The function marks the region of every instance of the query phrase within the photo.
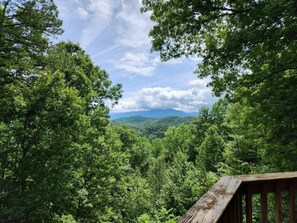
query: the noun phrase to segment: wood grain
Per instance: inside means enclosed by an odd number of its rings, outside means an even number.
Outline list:
[[[297,172],[282,172],[278,173],[271,173],[261,174],[247,175],[243,175],[237,176],[235,177],[245,182],[253,182],[270,181],[275,181],[284,180],[297,179]]]
[[[220,179],[205,195],[201,197],[201,198],[192,208],[188,210],[184,216],[179,219],[178,223],[210,223],[217,222],[221,216],[224,212],[234,195],[237,191],[241,184],[241,180],[235,177],[225,176]]]

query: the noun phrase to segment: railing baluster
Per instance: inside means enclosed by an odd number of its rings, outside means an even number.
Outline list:
[[[242,214],[242,194],[239,192],[237,195],[236,200],[236,204],[237,210],[236,208],[237,216],[237,222],[240,223],[243,221],[242,216],[243,212]]]
[[[263,188],[261,194],[261,222],[264,223],[268,223],[268,216],[267,201],[267,192],[265,188]]]
[[[241,221],[241,216],[240,209],[241,211],[239,204],[240,206],[240,195],[237,193],[234,197],[231,205],[230,206],[232,215],[231,220],[232,220],[237,223],[240,223]]]
[[[295,204],[295,197],[296,189],[294,187],[294,182],[292,182],[291,184],[290,182],[289,195],[289,215],[290,223],[295,223],[296,219]],[[296,185],[296,182],[295,183]]]
[[[276,185],[275,198],[275,211],[276,223],[281,223],[282,221],[282,212],[281,197],[281,193],[279,185]]]
[[[252,223],[252,195],[250,191],[248,190],[247,194],[246,195],[246,222],[248,223]]]

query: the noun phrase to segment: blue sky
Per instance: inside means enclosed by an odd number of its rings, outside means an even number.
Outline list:
[[[197,66],[201,59],[197,58],[186,58],[176,59],[166,62],[160,62],[158,53],[151,53],[150,48],[151,39],[148,34],[153,25],[149,18],[149,14],[140,14],[141,0],[56,0],[55,2],[58,7],[60,17],[63,21],[64,34],[58,40],[72,41],[80,44],[83,49],[90,55],[95,64],[107,71],[113,83],[121,83],[123,86],[123,96],[118,105],[111,109],[112,112],[123,112],[145,110],[159,108],[171,108],[188,112],[197,112],[201,106],[211,106],[216,100],[211,93],[211,89],[206,86],[209,80],[207,79],[199,80],[193,72]]]

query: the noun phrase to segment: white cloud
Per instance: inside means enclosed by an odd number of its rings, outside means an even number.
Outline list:
[[[102,44],[109,49],[115,49],[111,46],[117,46],[133,48],[148,52],[150,48],[151,39],[149,37],[149,32],[153,25],[149,17],[148,13],[143,14],[139,11],[142,5],[140,0],[63,0],[57,0],[57,3],[61,12],[62,17],[70,23],[71,20],[76,22],[71,23],[71,27],[77,27],[76,34],[79,36],[78,41],[82,47],[85,49],[90,46],[94,47],[95,41],[100,49]],[[99,36],[102,36],[102,42],[96,42]]]
[[[151,76],[153,73],[159,61],[154,57],[148,53],[134,53],[128,52],[118,61],[114,61],[114,66],[118,69],[124,70],[126,73],[131,74],[137,76]]]
[[[186,89],[177,89],[169,87],[158,87],[144,88],[137,92],[131,92],[128,97],[122,99],[112,110],[112,112],[125,112],[130,111],[151,109],[160,108],[171,108],[188,112],[194,112],[198,111],[200,107],[212,104],[216,99],[212,97],[211,90],[206,87],[207,82],[205,79],[200,81],[192,81],[189,85],[193,87]]]
[[[206,79],[197,79],[193,80],[189,82],[189,86],[191,86],[197,89],[204,89],[206,88],[209,81]]]
[[[77,8],[77,12],[81,19],[88,19],[88,24],[82,31],[80,42],[81,46],[84,48],[88,47],[92,42],[96,40],[109,24],[113,16],[115,11],[120,4],[118,0],[88,0],[80,2]]]
[[[76,14],[72,12],[77,12],[77,3],[75,0],[74,2],[70,4],[68,1],[62,0],[56,0],[55,3],[58,7],[59,14],[59,18],[63,20],[63,21],[67,20],[71,20],[71,19],[75,18]]]
[[[125,46],[137,48],[137,47],[148,46],[150,45],[150,39],[148,35],[151,28],[153,24],[150,20],[148,14],[143,14],[140,12],[141,2],[137,0],[122,0],[122,10],[117,16],[119,23],[117,27],[117,32],[119,36],[118,37],[117,42]]]
[[[86,19],[90,16],[89,12],[85,9],[81,7],[78,7],[76,11],[78,15],[81,19]]]

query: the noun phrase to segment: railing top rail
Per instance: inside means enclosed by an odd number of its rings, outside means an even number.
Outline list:
[[[225,176],[220,179],[207,193],[202,196],[196,204],[189,209],[183,217],[179,219],[178,223],[188,223],[192,222],[199,223],[207,223],[216,222],[220,217],[226,208],[228,204],[240,186],[241,180],[231,176]]]
[[[205,194],[179,219],[178,223],[210,223],[217,222],[223,214],[231,200],[240,187],[240,186],[244,184],[257,183],[273,182],[287,180],[297,180],[297,172],[285,172],[281,173],[256,174],[252,175],[228,176],[223,177]]]
[[[244,182],[255,182],[270,181],[287,180],[293,179],[297,179],[297,172],[283,172],[279,173],[272,173],[260,174],[246,175],[234,176]]]

